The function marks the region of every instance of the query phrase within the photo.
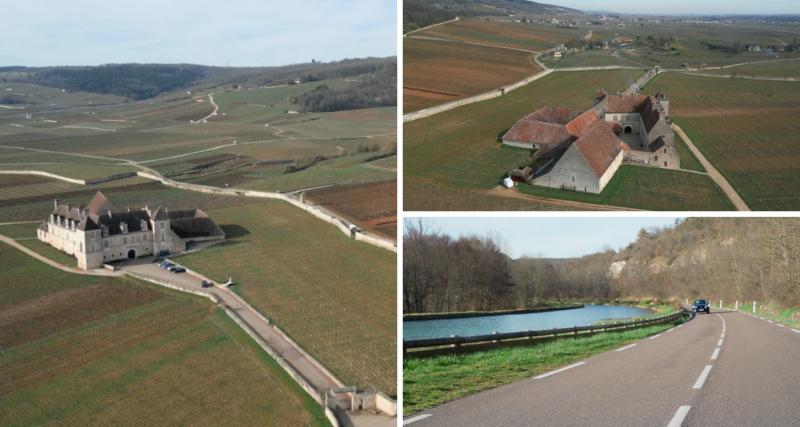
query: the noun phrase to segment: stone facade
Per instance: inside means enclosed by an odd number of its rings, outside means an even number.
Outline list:
[[[37,230],[38,239],[66,253],[76,257],[79,267],[83,269],[98,268],[109,262],[160,254],[183,252],[193,242],[225,239],[224,232],[199,209],[187,211],[170,211],[164,208],[118,211],[102,193],[98,192],[86,207],[71,206],[55,199],[53,211]]]

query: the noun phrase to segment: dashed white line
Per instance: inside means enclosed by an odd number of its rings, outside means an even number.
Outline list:
[[[703,386],[712,368],[712,365],[707,365],[703,370],[693,386],[693,389],[701,389]]]
[[[587,363],[584,361],[582,361],[553,371],[534,377],[534,379],[542,379],[562,372],[582,365]]]
[[[718,346],[713,352],[710,358],[712,360],[716,360],[719,354],[720,350],[720,349]]]
[[[719,340],[717,344],[718,347],[721,347],[723,343],[723,339],[722,338],[720,339]]]
[[[433,415],[431,414],[423,414],[416,416],[406,419],[403,421],[403,425],[407,425],[412,423],[429,417]]]
[[[680,427],[688,414],[692,406],[680,406],[667,426],[668,427]]]
[[[786,326],[782,324],[778,323],[777,325],[780,327],[785,328]]]
[[[628,349],[633,347],[637,345],[637,344],[634,343],[615,350],[616,352],[620,352]]]
[[[658,335],[655,335],[651,337],[647,338],[650,340],[656,339],[657,338],[661,336],[661,334],[656,334]]]
[[[771,320],[768,320],[767,319],[768,323],[774,324],[775,323]]]

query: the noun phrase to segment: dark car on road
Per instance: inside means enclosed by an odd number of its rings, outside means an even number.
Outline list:
[[[173,273],[182,273],[186,272],[186,269],[183,267],[178,266],[174,266],[169,268],[169,271]]]
[[[692,306],[693,312],[697,313],[698,312],[706,312],[704,313],[710,314],[710,305],[708,300],[703,299],[699,299],[694,301]]]

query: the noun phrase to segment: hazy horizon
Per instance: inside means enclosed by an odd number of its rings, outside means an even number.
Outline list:
[[[666,3],[644,3],[632,0],[534,0],[539,3],[551,4],[586,11],[606,11],[624,14],[659,15],[670,15],[674,16],[687,15],[765,15],[800,14],[800,3],[795,0],[766,0],[759,2],[730,1],[725,3],[706,1],[676,0]]]
[[[309,62],[313,59],[326,62],[352,58],[396,56],[396,2],[388,0],[348,0],[337,2],[327,2],[320,0],[303,0],[275,5],[257,0],[233,0],[225,2],[195,1],[160,2],[152,0],[110,5],[99,0],[77,0],[72,2],[55,2],[42,9],[40,2],[14,2],[4,5],[4,46],[0,53],[0,66],[91,66],[115,63],[157,63],[247,67],[288,65]]]
[[[426,217],[421,220],[433,230],[455,237],[473,235],[489,235],[499,237],[505,253],[514,259],[527,255],[535,255],[547,258],[567,258],[578,257],[598,252],[607,247],[618,250],[633,242],[642,228],[664,227],[674,225],[676,217],[623,218],[597,217],[539,217],[535,218],[523,217],[483,217],[479,218],[461,217],[454,218]],[[404,224],[416,223],[420,218],[406,216]]]

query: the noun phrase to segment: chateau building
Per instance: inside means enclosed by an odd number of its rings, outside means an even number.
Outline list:
[[[37,230],[38,239],[60,250],[76,257],[80,268],[89,269],[98,268],[109,262],[146,256],[182,252],[195,243],[225,239],[225,233],[200,209],[188,210],[170,210],[160,207],[153,210],[148,207],[138,210],[120,211],[109,201],[103,193],[98,191],[86,207],[74,206],[55,200],[53,211]]]
[[[655,96],[623,95],[610,96],[600,90],[593,108],[583,112],[554,107],[544,107],[520,119],[501,139],[504,145],[536,150],[535,171],[514,171],[510,174],[512,179],[521,179],[531,184],[600,194],[624,161],[665,168],[679,169],[679,159],[673,143],[674,135],[668,121],[669,102],[660,91]]]

